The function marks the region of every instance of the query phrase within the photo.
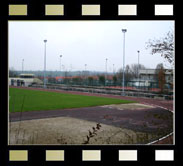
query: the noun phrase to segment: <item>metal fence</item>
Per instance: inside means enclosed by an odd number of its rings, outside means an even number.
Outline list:
[[[150,92],[154,93],[155,92],[165,94],[173,94],[173,89],[172,85],[166,83],[164,86],[163,91],[159,88],[158,82],[152,81],[126,81],[125,83],[125,87],[123,87],[127,90],[139,91],[146,92]],[[115,89],[122,89],[121,82],[117,81],[118,82],[111,81],[113,80],[108,80],[104,82],[100,82],[99,80],[94,80],[90,81],[87,79],[83,80],[79,80],[75,81],[65,79],[61,82],[55,82],[53,83],[59,85],[76,86],[82,86],[89,87],[87,86],[96,87],[103,87]],[[52,82],[51,84],[53,84]]]
[[[48,89],[52,89],[68,91],[75,91],[92,93],[105,94],[118,95],[122,95],[122,88],[117,86],[113,87],[114,86],[97,86],[79,85],[61,84],[47,84],[46,88]],[[148,98],[160,99],[169,100],[173,100],[173,91],[172,94],[163,94],[156,92],[147,91],[143,89],[132,89],[128,87],[125,87],[125,96],[141,97]],[[35,85],[31,85],[31,87],[38,88],[44,88],[43,85],[39,85],[33,84]]]

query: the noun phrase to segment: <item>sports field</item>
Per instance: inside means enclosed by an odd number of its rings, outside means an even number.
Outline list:
[[[113,104],[121,104],[134,103],[135,101],[124,100],[120,99],[101,97],[91,96],[77,95],[73,94],[69,94],[54,92],[36,90],[24,89],[14,88],[10,88],[9,91],[9,111],[12,112],[20,112],[46,110],[53,110],[71,108],[77,108],[86,107],[97,106]]]

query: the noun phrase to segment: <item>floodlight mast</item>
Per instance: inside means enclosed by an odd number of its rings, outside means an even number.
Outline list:
[[[85,64],[85,73],[84,71],[85,75],[85,79],[87,79],[87,71],[86,70],[87,64]]]
[[[44,41],[45,45],[44,58],[44,88],[46,88],[46,46],[47,40],[45,39]]]
[[[139,64],[140,66],[139,61],[140,51],[139,50],[137,51],[138,55],[138,88],[140,88],[140,80],[139,75],[140,77],[139,72],[139,68],[140,68]]]
[[[24,71],[24,59],[22,59],[22,74]]]
[[[106,72],[105,76],[106,74],[105,79],[105,87],[107,84],[107,61],[108,59],[106,57]]]
[[[114,63],[113,66],[113,76],[115,72],[114,71]]]
[[[61,71],[61,61],[62,55],[60,55],[60,73]]]
[[[122,29],[123,35],[124,33],[124,36],[123,40],[124,38],[123,43],[123,75],[122,88],[122,96],[125,96],[125,88],[124,90],[125,82],[125,34],[127,31],[127,29]]]

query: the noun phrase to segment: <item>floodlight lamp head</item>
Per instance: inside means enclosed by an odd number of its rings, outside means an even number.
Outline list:
[[[45,38],[44,42],[46,43],[47,41]]]
[[[140,53],[139,49],[137,52]]]
[[[123,34],[124,33],[127,32],[127,29],[122,29]]]

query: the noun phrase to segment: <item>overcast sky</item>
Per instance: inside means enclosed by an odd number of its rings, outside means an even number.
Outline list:
[[[106,58],[108,59],[107,64],[107,70],[112,73],[113,69],[113,63],[115,71],[122,67],[123,63],[123,34],[121,29],[127,29],[125,36],[125,65],[129,64],[133,64],[138,62],[137,50],[140,50],[140,64],[142,64],[148,68],[155,68],[158,63],[164,63],[166,67],[171,66],[159,55],[151,55],[149,50],[145,50],[146,42],[150,39],[157,39],[165,36],[166,33],[170,30],[174,30],[174,21],[9,21],[9,67],[12,67],[16,70],[22,70],[22,59],[24,59],[24,70],[44,70],[44,44],[43,40],[47,38],[47,46],[46,44],[47,52],[46,56],[47,58],[47,64],[46,66],[47,70],[60,70],[60,55],[62,55],[61,62],[63,71],[65,69],[70,71],[81,70],[85,70],[85,64],[87,64],[86,69],[94,71],[105,71]]]

